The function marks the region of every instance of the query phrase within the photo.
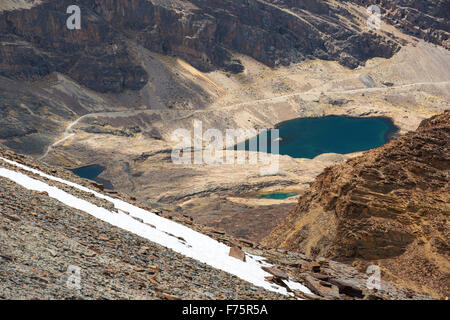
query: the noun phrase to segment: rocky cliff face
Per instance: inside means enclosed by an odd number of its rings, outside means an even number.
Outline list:
[[[406,0],[348,0],[360,5],[367,6],[371,4],[376,4],[380,5],[383,11],[383,19],[387,22],[395,26],[404,32],[433,43],[438,44],[450,49],[449,33],[450,31],[450,2],[445,0],[434,0],[428,1]]]
[[[50,1],[26,10],[5,11],[0,16],[0,28],[2,32],[0,39],[0,74],[13,79],[31,81],[37,80],[55,71],[65,74],[69,76],[85,86],[101,92],[120,92],[126,89],[140,89],[147,82],[148,74],[130,58],[124,41],[111,26],[93,12],[84,7],[82,19],[83,23],[81,30],[72,31],[66,28],[66,21],[69,16],[66,12],[68,6],[72,4],[71,1]]]
[[[285,65],[308,58],[318,58],[338,61],[343,65],[354,68],[373,57],[390,57],[399,49],[399,45],[385,33],[376,33],[366,30],[365,26],[355,22],[359,19],[344,5],[326,1],[272,0],[231,1],[215,0],[166,1],[158,0],[86,0],[78,1],[82,14],[82,30],[71,31],[66,28],[66,8],[74,3],[69,0],[56,1],[48,0],[40,2],[24,2],[22,10],[10,10],[18,7],[8,5],[0,15],[0,74],[15,79],[33,81],[55,71],[65,74],[89,88],[102,92],[118,92],[141,89],[148,82],[148,74],[130,52],[130,40],[144,46],[152,51],[181,57],[203,72],[219,68],[234,72],[242,72],[243,66],[232,54],[238,53],[250,56],[270,66]],[[352,0],[348,1],[365,7],[372,3],[377,3],[383,8],[383,19],[408,33],[447,47],[449,27],[447,1],[378,1]]]
[[[379,35],[365,31],[352,22],[352,15],[342,7],[336,7],[321,1],[230,1],[214,0],[206,1],[194,0],[188,1],[130,0],[87,0],[79,1],[82,13],[82,30],[69,31],[66,27],[66,8],[73,3],[69,0],[57,1],[49,0],[26,10],[3,11],[0,15],[0,26],[2,33],[0,40],[0,74],[15,79],[33,81],[55,71],[65,74],[89,88],[102,92],[121,92],[128,89],[138,90],[148,82],[148,75],[130,53],[130,39],[152,51],[182,57],[200,70],[205,71],[221,68],[233,72],[240,72],[243,68],[239,60],[233,59],[233,53],[241,53],[252,57],[270,66],[285,65],[308,58],[317,58],[337,60],[343,65],[354,68],[371,57],[391,57],[399,47],[398,43]]]
[[[362,267],[372,263],[380,265],[386,277],[438,296],[448,296],[450,267],[448,222],[450,210],[450,152],[449,148],[450,136],[450,110],[443,114],[422,122],[417,132],[412,132],[378,149],[367,152],[362,156],[328,169],[323,172],[305,195],[300,198],[299,203],[283,224],[276,228],[264,242],[270,245],[302,251],[311,256],[325,256],[347,262],[353,262]]]

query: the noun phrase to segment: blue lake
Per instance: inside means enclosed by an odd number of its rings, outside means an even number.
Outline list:
[[[102,166],[95,164],[92,165],[84,166],[82,167],[70,170],[71,171],[77,175],[82,178],[88,179],[104,185],[106,189],[114,190],[112,183],[108,180],[104,179],[98,177],[106,168]]]
[[[390,118],[382,117],[377,117],[363,118],[344,116],[325,116],[327,117],[309,118],[299,118],[280,123],[276,127],[279,131],[280,136],[279,147],[279,154],[284,155],[288,155],[294,158],[313,158],[324,153],[332,153],[345,154],[359,151],[363,151],[379,147],[387,143],[398,130]],[[269,154],[271,150],[270,144],[271,138],[270,133],[267,135],[268,141],[267,145]],[[249,144],[247,140],[244,145],[247,151]]]
[[[264,199],[286,199],[297,195],[297,193],[286,193],[277,192],[273,193],[265,194],[260,194],[256,195],[257,198]]]

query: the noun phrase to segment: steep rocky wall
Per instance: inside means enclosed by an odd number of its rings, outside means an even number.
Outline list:
[[[120,92],[126,89],[139,89],[146,83],[148,76],[142,68],[131,61],[126,49],[125,44],[112,27],[90,11],[84,9],[83,24],[81,30],[70,31],[66,28],[67,8],[73,1],[50,1],[27,10],[7,11],[0,15],[0,28],[3,32],[0,36],[0,74],[17,80],[37,80],[50,73],[56,71],[66,74],[87,87],[103,92]]]
[[[450,42],[449,38],[450,30],[450,2],[446,0],[430,0],[426,1],[420,0],[346,0],[360,5],[367,6],[372,4],[376,4],[380,6],[382,10],[383,18],[386,22],[395,26],[399,29],[406,33],[436,44],[441,45],[450,50]]]
[[[316,58],[338,60],[341,64],[353,68],[374,56],[389,57],[400,47],[392,41],[371,33],[364,32],[351,25],[345,16],[349,13],[330,6],[325,2],[311,1],[269,1],[251,0],[247,1],[199,0],[183,1],[131,0],[83,0],[78,2],[82,11],[82,29],[71,31],[66,28],[66,8],[73,3],[69,0],[55,1],[49,0],[28,10],[3,11],[0,15],[0,75],[21,80],[37,80],[54,71],[65,74],[89,88],[102,92],[121,92],[127,89],[139,90],[148,82],[148,75],[129,53],[130,39],[155,52],[179,56],[201,70],[208,71],[220,68],[233,72],[243,71],[240,61],[233,59],[234,52],[250,56],[270,66],[285,65],[308,58]]]
[[[233,59],[232,53],[236,52],[250,56],[270,66],[285,65],[308,58],[317,58],[338,60],[344,65],[354,68],[368,59],[376,56],[389,57],[398,49],[398,45],[374,34],[350,27],[348,21],[336,13],[341,11],[329,6],[326,2],[309,1],[305,2],[294,2],[250,0],[246,1],[224,0],[160,1],[134,1],[130,2],[122,0],[110,1],[98,0],[91,3],[91,8],[117,28],[133,35],[138,41],[153,51],[180,56],[201,70],[209,71],[219,67],[233,72],[243,71],[239,61]]]
[[[155,52],[182,57],[201,71],[209,71],[219,68],[233,72],[243,71],[241,63],[233,58],[233,53],[245,54],[272,67],[315,58],[339,61],[342,65],[353,68],[374,57],[391,57],[400,47],[393,40],[363,29],[353,22],[355,17],[342,5],[333,2],[313,0],[304,1],[296,0],[208,0],[172,1],[152,0],[82,0],[78,2],[82,10],[82,30],[71,31],[66,28],[67,8],[74,1],[64,0],[48,0],[28,9],[0,12],[0,75],[23,80],[36,80],[54,71],[66,74],[85,86],[100,92],[121,92],[128,89],[139,90],[148,82],[148,75],[129,53],[131,43],[138,43]],[[408,33],[442,45],[448,48],[449,17],[449,1],[434,0],[424,1],[384,1],[346,0],[365,7],[372,3],[378,3],[383,9],[383,19]]]

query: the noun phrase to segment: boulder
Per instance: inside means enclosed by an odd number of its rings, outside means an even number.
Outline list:
[[[323,297],[335,299],[340,299],[340,295],[339,288],[336,286],[330,283],[316,279],[309,275],[304,276],[304,285],[309,289],[315,294]]]
[[[352,297],[363,298],[364,296],[363,292],[361,289],[354,285],[346,281],[345,281],[338,279],[330,279],[327,281],[331,284],[336,285],[339,289],[339,293],[344,294],[345,294]]]
[[[229,256],[233,257],[244,262],[246,261],[246,259],[245,252],[240,249],[239,247],[235,246],[234,246],[230,248]]]
[[[320,272],[320,268],[321,268],[320,264],[316,262],[311,262],[310,264],[311,268],[311,272],[312,271],[316,273]]]
[[[273,275],[274,276],[283,280],[288,280],[289,278],[288,274],[281,270],[275,267],[262,267],[263,270]]]

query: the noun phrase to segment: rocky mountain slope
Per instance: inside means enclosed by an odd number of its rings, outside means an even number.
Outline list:
[[[388,32],[374,32],[366,28],[364,20],[355,9],[354,4],[366,7],[374,1],[326,1],[254,0],[245,2],[213,0],[209,1],[178,1],[116,0],[78,1],[82,11],[82,28],[73,32],[65,27],[67,17],[66,8],[73,3],[68,0],[56,1],[49,0],[40,2],[24,2],[22,6],[25,10],[10,10],[18,7],[5,4],[5,9],[0,14],[0,26],[2,30],[0,49],[0,74],[15,79],[32,81],[56,71],[65,74],[88,88],[101,92],[122,92],[126,90],[140,90],[147,82],[150,76],[133,54],[133,43],[141,45],[151,51],[183,58],[199,70],[208,71],[220,68],[233,72],[244,71],[241,62],[233,57],[235,53],[245,54],[270,66],[286,65],[310,58],[316,58],[339,61],[343,65],[354,68],[373,57],[391,57],[399,48],[401,42]],[[380,2],[385,20],[410,34],[448,47],[448,1],[384,1]]]
[[[275,223],[284,217],[289,210],[275,202],[273,207],[248,194],[261,191],[271,192],[286,189],[301,194],[324,168],[351,156],[326,155],[314,160],[283,157],[281,161],[282,172],[278,176],[260,177],[257,166],[179,166],[171,163],[170,154],[173,147],[172,132],[179,128],[191,128],[193,119],[201,120],[204,126],[224,131],[231,128],[255,129],[272,127],[281,122],[295,118],[327,115],[374,116],[391,117],[402,133],[416,129],[421,120],[448,108],[450,96],[450,51],[404,33],[401,28],[409,19],[401,19],[397,28],[389,24],[388,14],[392,11],[417,9],[433,19],[428,26],[438,26],[444,19],[436,8],[443,8],[440,2],[431,1],[423,8],[416,3],[397,2],[397,9],[382,10],[382,30],[368,30],[366,23],[368,1],[115,1],[79,1],[82,11],[82,30],[69,31],[65,26],[69,1],[41,1],[9,0],[0,4],[0,23],[4,31],[0,45],[0,142],[17,152],[36,156],[40,161],[69,168],[75,168],[96,163],[106,168],[100,177],[110,181],[116,190],[130,194],[147,203],[157,203],[176,212],[182,207],[200,223],[225,226],[227,231],[256,241],[267,235]]]
[[[450,26],[449,17],[450,19],[450,3],[445,0],[422,1],[408,0],[383,0],[379,1],[361,0],[346,0],[365,6],[372,4],[380,5],[383,11],[383,18],[389,23],[397,27],[404,32],[442,46],[450,50],[450,42],[449,38]]]
[[[392,30],[392,26],[378,30],[369,30],[366,25],[367,14],[366,7],[373,1],[295,1],[289,0],[213,1],[99,0],[78,1],[82,14],[82,30],[70,30],[66,29],[67,7],[73,3],[69,0],[56,1],[7,0],[0,4],[0,110],[0,141],[17,151],[32,154],[42,154],[47,146],[63,131],[66,123],[89,113],[104,111],[155,109],[204,109],[225,95],[225,89],[188,67],[175,67],[169,56],[177,56],[201,71],[221,70],[227,74],[247,72],[243,58],[250,57],[270,67],[286,66],[308,59],[334,60],[347,67],[354,68],[375,57],[391,58],[401,47],[409,42]],[[448,3],[444,1],[380,1],[383,22],[395,25],[396,29],[448,47]],[[159,133],[149,133],[158,137]]]
[[[302,252],[312,257],[322,256],[364,267],[370,264],[381,265],[385,278],[441,297],[448,297],[450,285],[448,277],[450,273],[449,255],[450,173],[450,110],[443,114],[424,121],[415,132],[411,132],[378,149],[366,152],[361,156],[327,169],[319,176],[314,184],[300,199],[295,209],[282,224],[278,227],[264,240],[265,244]]]
[[[350,266],[327,260],[316,261],[298,253],[272,249],[241,239],[237,239],[217,230],[194,224],[183,215],[169,216],[146,206],[123,194],[106,192],[101,185],[82,179],[63,169],[44,165],[30,158],[0,148],[0,247],[0,299],[241,299],[426,299],[430,298],[383,281],[381,291],[368,290],[366,286],[368,275],[358,272]],[[185,234],[201,235],[190,229],[202,233],[203,242],[216,242],[228,249],[233,248],[234,255],[222,258],[230,259],[234,267],[227,272],[212,266],[208,258],[201,262],[170,248],[174,242],[195,244],[190,237],[182,238],[176,236],[182,229],[191,231]],[[252,260],[260,256],[265,276],[263,287],[241,279],[232,274],[249,268]],[[139,224],[141,228],[133,230],[125,225],[116,226],[119,214],[124,216],[129,226],[137,208],[147,209],[145,216],[132,223]],[[168,242],[161,241],[161,234],[155,242],[150,240],[140,230],[148,229],[152,233],[158,233],[162,223],[175,228],[164,236]],[[67,271],[71,265],[81,269],[78,289],[66,284],[73,274]],[[92,215],[91,206],[100,211],[107,210],[109,223],[99,216]],[[115,208],[118,202],[127,206],[131,212],[123,213]],[[220,254],[216,251],[201,253],[217,258]],[[159,222],[151,226],[146,222],[149,218]],[[75,197],[76,203],[68,202],[69,197]],[[240,261],[236,257],[245,256],[246,261]],[[83,202],[79,209],[74,207]]]
[[[191,127],[193,119],[202,120],[205,126],[225,130],[231,128],[268,128],[288,119],[333,114],[357,116],[384,116],[392,118],[402,133],[416,129],[421,120],[449,108],[450,56],[448,49],[448,2],[440,0],[415,1],[405,0],[382,1],[258,0],[245,1],[231,0],[81,0],[76,2],[82,9],[82,29],[70,31],[65,27],[70,0],[2,0],[0,5],[0,142],[17,152],[32,155],[41,161],[66,168],[73,168],[96,163],[106,168],[101,177],[110,181],[116,190],[132,195],[142,203],[158,206],[165,214],[184,223],[209,225],[236,236],[257,241],[269,233],[272,226],[286,215],[293,204],[268,203],[247,195],[259,191],[272,192],[286,189],[302,194],[325,167],[356,155],[324,155],[316,159],[294,159],[282,156],[280,176],[260,177],[258,166],[175,166],[169,157],[173,146],[170,136],[174,129]],[[375,2],[382,7],[382,30],[369,30],[366,26],[367,6]],[[298,253],[288,259],[278,251],[276,261],[284,261],[283,268],[299,277],[303,272],[297,267],[304,262]],[[352,278],[364,287],[365,277],[342,265],[345,274],[326,269],[320,277]],[[23,159],[29,164],[65,176],[66,170]],[[6,180],[6,192],[30,193]],[[13,196],[11,209],[20,211],[19,202]],[[16,257],[21,244],[11,250],[11,257]],[[14,264],[10,264],[10,276],[17,275]],[[241,242],[227,235],[219,234],[228,241]],[[219,235],[204,229],[213,238]],[[225,298],[229,291],[217,295]],[[86,239],[95,243],[95,236]],[[78,179],[70,174],[68,180]]]
[[[17,151],[38,155],[55,137],[55,133],[63,131],[63,124],[91,112],[139,109],[203,109],[224,95],[224,90],[197,73],[191,74],[154,55],[174,56],[183,59],[200,71],[222,70],[233,73],[244,72],[243,56],[248,56],[271,67],[285,66],[308,59],[334,60],[347,67],[354,68],[375,57],[391,58],[407,41],[387,30],[375,31],[367,29],[365,9],[369,1],[261,1],[181,1],[115,0],[78,1],[82,14],[82,26],[80,30],[66,29],[67,7],[73,3],[68,0],[58,1],[46,0],[42,1],[8,0],[0,5],[0,96],[1,116],[0,140]],[[429,1],[420,6],[415,2],[396,1],[380,4],[383,8],[383,19],[405,30],[420,18],[420,28],[437,43],[445,45],[448,23],[445,14],[445,1]],[[426,17],[417,17],[421,11]]]
[[[353,22],[354,17],[343,7],[331,5],[326,2],[311,1],[300,5],[286,1],[263,1],[255,0],[246,2],[213,0],[209,1],[154,1],[140,0],[134,1],[120,0],[112,1],[100,0],[94,1],[86,0],[78,2],[81,7],[83,20],[82,28],[73,32],[65,27],[67,17],[66,8],[73,3],[69,0],[57,1],[48,0],[27,10],[3,11],[0,15],[0,26],[2,30],[0,52],[0,74],[15,79],[32,81],[56,71],[67,75],[86,87],[102,92],[118,92],[141,89],[147,82],[149,76],[133,55],[127,38],[152,51],[180,57],[202,71],[220,68],[234,72],[244,71],[240,61],[233,58],[234,52],[250,56],[270,66],[285,65],[308,58],[319,58],[339,61],[346,66],[355,67],[372,57],[391,57],[400,45],[387,37],[368,32]]]

